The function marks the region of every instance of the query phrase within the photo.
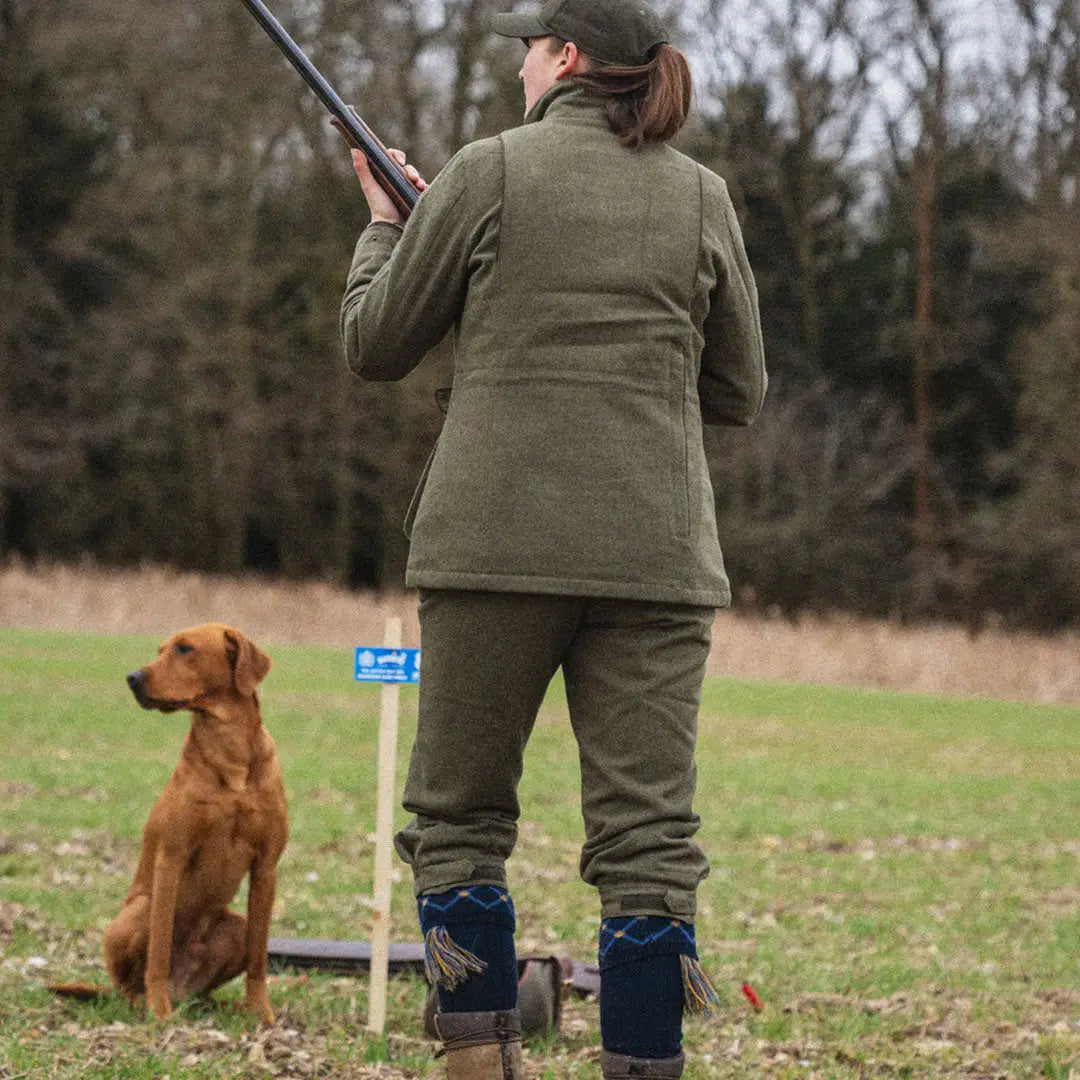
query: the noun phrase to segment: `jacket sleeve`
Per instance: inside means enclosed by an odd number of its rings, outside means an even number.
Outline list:
[[[698,386],[703,423],[710,425],[749,426],[762,408],[768,383],[766,372],[756,285],[749,265],[739,224],[725,184],[717,177],[710,175],[711,184],[706,186],[705,241],[713,249],[716,280],[704,329],[704,342]]]
[[[363,230],[356,246],[341,307],[341,331],[347,365],[360,378],[375,381],[397,380],[408,374],[447,333],[461,313],[466,295],[472,255],[498,226],[502,194],[502,160],[498,140],[487,140],[467,146],[451,159],[420,198],[403,229],[386,223],[372,223]]]

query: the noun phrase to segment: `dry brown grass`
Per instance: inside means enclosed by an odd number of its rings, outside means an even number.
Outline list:
[[[713,674],[797,682],[843,684],[1065,704],[1080,704],[1080,635],[1074,633],[1052,637],[988,630],[973,636],[961,627],[935,626],[915,628],[848,617],[786,619],[749,617],[723,611],[717,618],[711,667]],[[348,647],[381,642],[386,617],[402,616],[406,644],[419,644],[414,596],[348,591],[323,584],[276,582],[258,578],[230,579],[157,568],[121,571],[85,566],[28,567],[15,562],[0,568],[0,626],[166,636],[181,627],[209,620],[237,624],[259,641]]]

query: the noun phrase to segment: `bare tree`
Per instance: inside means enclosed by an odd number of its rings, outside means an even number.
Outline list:
[[[933,424],[930,386],[933,368],[934,233],[938,211],[938,196],[947,135],[946,112],[949,102],[949,41],[945,22],[935,0],[914,0],[913,50],[922,78],[916,97],[919,119],[919,133],[914,160],[916,263],[916,292],[914,318],[915,350],[913,373],[914,436],[916,451],[914,502],[914,532],[920,563],[928,562],[936,545],[937,531],[931,485],[933,454]]]
[[[12,452],[12,428],[7,389],[13,383],[13,322],[17,310],[13,300],[15,277],[15,204],[18,187],[16,170],[19,159],[20,127],[19,89],[16,76],[22,60],[19,36],[19,23],[14,0],[0,0],[0,536],[7,518],[9,460]]]
[[[710,0],[689,44],[691,59],[701,74],[699,108],[709,126],[741,141],[714,163],[733,185],[737,201],[745,197],[775,206],[784,240],[784,288],[796,327],[797,361],[808,383],[819,377],[828,347],[824,339],[827,308],[835,263],[843,251],[845,233],[860,193],[856,179],[861,137],[869,108],[869,56],[857,17],[859,5],[848,0],[784,0],[768,5],[742,5],[733,0]],[[744,145],[748,135],[754,146]]]
[[[1013,0],[1021,23],[1023,44],[1011,72],[1011,82],[1025,109],[1029,109],[1034,133],[1030,156],[1033,187],[1040,202],[1080,209],[1080,4],[1075,0]]]
[[[896,168],[902,172],[910,154],[915,281],[911,390],[913,417],[914,470],[912,531],[915,548],[914,585],[917,609],[928,610],[932,604],[938,567],[939,522],[934,487],[934,414],[931,383],[937,363],[934,324],[935,241],[943,166],[948,145],[956,28],[955,14],[948,9],[948,0],[884,0],[881,21],[883,62],[892,85],[902,95],[898,112],[886,108],[886,124]]]
[[[803,332],[807,353],[817,363],[822,356],[823,276],[818,249],[823,223],[830,216],[840,219],[847,209],[845,194],[837,189],[833,172],[823,175],[817,164],[824,158],[849,165],[864,119],[869,65],[851,15],[853,4],[846,0],[790,0],[769,15],[768,36],[781,59],[779,71],[790,132],[791,182],[781,185],[778,192],[798,265],[796,281],[803,313]]]

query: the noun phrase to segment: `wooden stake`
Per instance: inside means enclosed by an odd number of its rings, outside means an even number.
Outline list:
[[[386,1018],[391,920],[392,839],[395,795],[399,705],[399,688],[398,684],[384,683],[381,688],[381,706],[378,753],[376,828],[369,997],[367,1030],[380,1034],[384,1031]],[[389,648],[401,648],[402,620],[393,616],[385,622],[384,645]]]

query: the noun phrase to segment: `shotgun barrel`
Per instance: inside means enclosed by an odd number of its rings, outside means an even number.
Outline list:
[[[406,217],[419,199],[419,192],[402,169],[389,155],[386,148],[369,127],[350,106],[346,105],[291,37],[282,25],[261,0],[241,0],[244,4],[340,125],[349,142],[364,153],[376,179]]]

